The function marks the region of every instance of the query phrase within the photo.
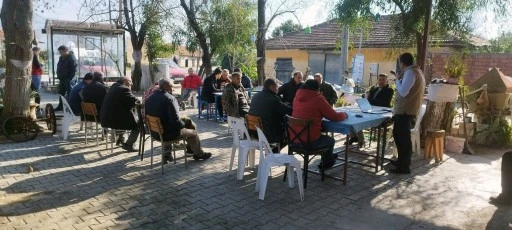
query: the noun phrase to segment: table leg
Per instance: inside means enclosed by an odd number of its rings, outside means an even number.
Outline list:
[[[381,146],[380,142],[382,125],[378,127],[376,131],[377,131],[377,140],[376,157],[375,168],[375,172],[376,174],[379,170],[380,160],[380,150]]]
[[[349,143],[350,135],[347,134],[346,136],[345,149],[344,159],[344,163],[343,168],[344,166],[343,172],[344,170],[343,181],[343,185],[346,185],[347,181],[347,171],[348,161],[349,147]]]

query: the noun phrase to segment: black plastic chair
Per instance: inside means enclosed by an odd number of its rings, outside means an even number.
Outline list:
[[[296,153],[302,156],[304,160],[304,169],[303,173],[304,183],[304,188],[308,187],[307,186],[307,179],[308,169],[309,163],[313,160],[315,156],[320,155],[324,155],[330,149],[326,147],[320,148],[315,148],[311,147],[310,131],[311,125],[314,121],[295,118],[287,115],[286,118],[288,147],[288,154]],[[324,181],[325,173],[324,168],[320,168],[321,180]],[[322,157],[322,165],[326,164],[325,160],[329,160]],[[306,140],[302,140],[300,137],[304,135],[306,136]],[[286,170],[285,172],[285,180],[286,178]]]

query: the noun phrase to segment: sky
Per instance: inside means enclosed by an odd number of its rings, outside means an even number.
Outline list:
[[[288,19],[298,22],[304,27],[319,24],[327,20],[331,13],[329,9],[333,8],[333,0],[317,0],[311,2],[307,8],[297,11],[296,15],[297,17],[289,14],[276,19],[269,28],[269,33],[282,22]],[[38,8],[34,13],[34,26],[39,40],[44,42],[45,38],[40,31],[44,27],[46,19],[75,20],[83,19],[83,14],[81,18],[78,18],[78,13],[80,5],[80,1],[62,1],[52,9],[42,12]],[[498,20],[502,23],[496,23],[493,12],[478,12],[473,15],[474,21],[474,34],[487,39],[491,39],[497,37],[503,32],[512,31],[512,19],[506,20]]]

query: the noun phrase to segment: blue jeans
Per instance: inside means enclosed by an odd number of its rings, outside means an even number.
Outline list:
[[[36,89],[36,90],[39,94],[41,83],[41,75],[32,75],[32,83]]]

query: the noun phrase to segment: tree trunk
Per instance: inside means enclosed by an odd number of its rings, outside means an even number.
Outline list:
[[[423,36],[422,41],[421,54],[418,54],[418,57],[421,57],[419,62],[418,63],[419,67],[425,72],[426,62],[427,56],[429,35],[430,25],[431,16],[432,4],[432,0],[429,0],[425,1],[426,6],[425,9],[425,18]]]
[[[265,34],[267,30],[266,25],[265,12],[266,0],[258,0],[258,24],[257,43],[257,67],[258,81],[259,85],[263,85],[263,81],[264,82],[266,77],[265,74],[265,53],[266,49],[265,44]]]
[[[32,0],[3,0],[3,4],[0,17],[5,35],[5,40],[6,72],[4,102],[4,107],[1,120],[11,116],[29,116],[30,88],[31,79],[30,76],[32,56],[32,50],[33,30],[32,26],[33,6]]]
[[[436,102],[428,101],[425,114],[421,123],[421,140],[425,140],[426,134],[426,130],[431,129],[441,129],[446,131],[446,133],[450,133],[454,116],[455,115],[454,110],[454,103],[450,102]]]
[[[134,67],[132,70],[131,76],[133,85],[132,88],[133,91],[139,91],[141,83],[142,75],[141,61],[139,60],[134,60]]]

